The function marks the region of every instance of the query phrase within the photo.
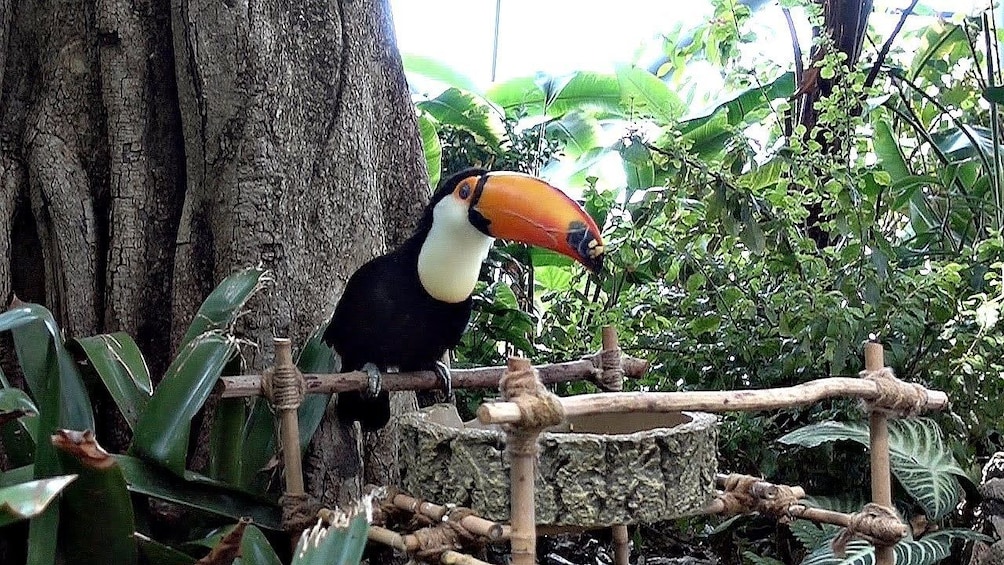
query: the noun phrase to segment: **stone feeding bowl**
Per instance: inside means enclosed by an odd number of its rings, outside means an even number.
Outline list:
[[[604,414],[570,418],[564,425],[541,433],[536,485],[536,523],[556,526],[601,527],[619,524],[647,523],[696,515],[713,499],[716,464],[717,420],[714,415],[694,412],[670,413],[635,412],[628,414]],[[451,405],[437,405],[399,418],[401,486],[406,493],[441,504],[451,503],[469,507],[486,519],[508,523],[510,507],[509,477],[510,465],[505,449],[505,433],[499,428],[482,427],[477,421],[464,425]]]

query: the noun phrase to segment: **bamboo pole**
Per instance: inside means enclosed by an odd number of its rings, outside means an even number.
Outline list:
[[[892,508],[891,470],[889,448],[888,414],[882,410],[872,409],[869,415],[870,448],[871,470],[871,489],[873,502],[886,507]],[[884,366],[884,351],[881,343],[869,342],[864,345],[865,371],[880,371]],[[876,565],[893,565],[895,557],[893,546],[876,546]]]
[[[292,495],[303,495],[305,492],[299,446],[299,435],[297,409],[300,403],[298,398],[295,403],[275,400],[279,413],[280,439],[284,461],[285,480],[286,484],[285,493]],[[274,338],[275,356],[275,374],[273,378],[277,383],[281,377],[297,379],[299,374],[293,362],[291,340],[284,338]],[[277,391],[276,397],[280,396]]]
[[[596,380],[602,373],[601,352],[592,356],[578,360],[537,366],[541,381],[545,384],[584,380]],[[343,373],[327,374],[308,373],[303,375],[306,393],[328,394],[354,390],[366,390],[369,376],[361,370]],[[417,371],[415,372],[383,373],[382,389],[391,391],[440,389],[442,385],[434,371]],[[506,367],[483,367],[470,369],[451,369],[453,389],[486,388],[496,389]],[[242,398],[261,395],[261,375],[221,376],[222,398]],[[623,356],[624,375],[629,378],[642,377],[650,367],[648,361],[632,357]]]
[[[619,524],[611,527],[614,550],[614,561],[615,565],[629,565],[630,549],[630,543],[627,526],[623,524]]]
[[[628,413],[637,411],[667,413],[691,410],[713,412],[770,410],[808,405],[824,399],[838,397],[850,397],[872,400],[879,396],[878,386],[873,382],[861,378],[830,377],[790,387],[769,389],[734,391],[639,392],[587,394],[559,399],[567,417],[592,415],[602,413]],[[485,424],[505,424],[520,421],[519,408],[511,402],[484,403],[478,410],[478,419]],[[930,410],[940,410],[948,405],[948,397],[944,392],[928,389],[926,408]]]
[[[535,464],[537,453],[537,434],[519,429],[512,429],[507,432],[507,449],[511,458],[511,470],[510,474],[511,488],[511,526],[510,537],[512,565],[534,565],[536,553],[535,482]],[[510,357],[508,368],[513,372],[531,368],[527,359]]]
[[[389,502],[398,508],[415,513],[421,514],[437,522],[450,518],[451,508],[415,498],[405,494],[397,493]],[[492,541],[498,541],[504,539],[505,530],[503,525],[474,515],[466,515],[457,522],[471,533],[485,537]]]
[[[612,371],[616,374],[622,370],[619,342],[616,330],[613,326],[606,326],[602,328],[601,339],[603,353],[601,357],[603,372]],[[623,523],[610,526],[614,552],[614,565],[629,565],[630,549],[630,544],[627,526]],[[620,391],[623,387],[623,379],[621,378],[613,382],[604,383],[608,390]]]

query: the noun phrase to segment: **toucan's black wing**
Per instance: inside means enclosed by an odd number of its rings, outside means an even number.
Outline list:
[[[432,298],[420,284],[417,267],[418,248],[410,242],[393,252],[366,263],[350,277],[322,339],[342,358],[342,371],[361,370],[366,363],[373,363],[382,370],[395,367],[402,371],[432,370],[445,351],[458,343],[469,320],[471,312],[471,299],[458,303],[445,303]],[[369,429],[382,427],[389,417],[388,397],[385,390],[376,399],[364,399],[360,393],[340,393],[338,412],[343,421],[359,420]]]

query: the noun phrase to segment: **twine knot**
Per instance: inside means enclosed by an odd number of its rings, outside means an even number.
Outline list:
[[[757,505],[756,498],[753,494],[753,485],[761,479],[752,476],[739,474],[730,474],[725,477],[723,492],[719,497],[724,506],[722,514],[729,516],[755,512]]]
[[[878,396],[871,400],[864,402],[868,411],[880,411],[901,417],[910,417],[918,415],[926,408],[927,400],[927,391],[924,386],[914,383],[907,383],[897,378],[890,367],[885,367],[879,370],[871,371],[862,371],[859,376],[876,384]]]
[[[510,358],[508,368],[500,381],[500,390],[503,399],[517,404],[521,413],[521,420],[519,424],[508,427],[507,447],[516,455],[530,455],[536,453],[536,441],[541,429],[561,423],[564,419],[564,411],[559,398],[548,391],[540,381],[535,370],[525,358]]]
[[[891,547],[900,541],[907,533],[906,528],[895,509],[875,503],[869,503],[864,506],[860,512],[851,514],[847,527],[833,539],[831,546],[835,555],[842,558],[846,553],[847,543],[856,538],[861,538],[878,547]]]
[[[282,525],[285,532],[298,533],[311,527],[317,520],[318,511],[321,510],[321,505],[307,494],[283,494],[279,501],[282,508]]]
[[[275,410],[297,410],[303,401],[305,391],[305,382],[300,372],[294,367],[275,367],[265,372],[261,384],[263,393]]]
[[[596,384],[605,391],[619,391],[623,390],[623,382],[625,374],[622,363],[622,350],[619,348],[603,349],[600,354],[601,371],[596,378]]]

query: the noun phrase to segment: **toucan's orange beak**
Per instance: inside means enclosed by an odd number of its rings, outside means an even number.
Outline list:
[[[537,178],[525,174],[509,172],[492,172],[478,179],[470,205],[470,220],[480,229],[493,237],[517,241],[549,249],[572,258],[593,272],[600,272],[604,247],[597,225],[581,206],[560,190]]]

